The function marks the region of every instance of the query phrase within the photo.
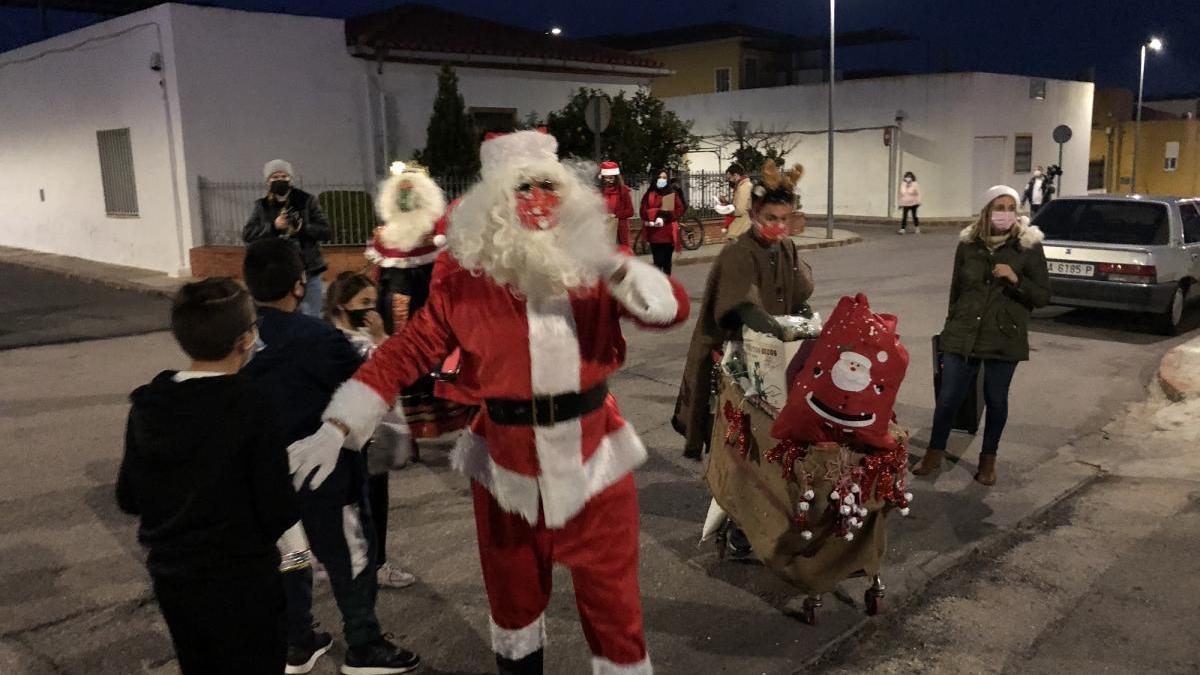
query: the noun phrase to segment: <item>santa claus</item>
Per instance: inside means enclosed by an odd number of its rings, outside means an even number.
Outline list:
[[[490,604],[492,644],[501,673],[541,673],[552,563],[570,567],[594,673],[651,674],[644,637],[638,583],[638,506],[632,470],[646,460],[646,449],[622,415],[605,382],[622,364],[626,348],[619,320],[627,317],[646,327],[669,327],[685,321],[689,307],[684,289],[651,266],[618,253],[606,236],[604,203],[589,181],[557,161],[555,138],[532,130],[486,140],[481,147],[482,177],[453,211],[447,246],[460,266],[435,279],[428,302],[401,333],[388,340],[331,401],[322,431],[290,448],[292,469],[318,483],[334,465],[340,446],[361,448],[399,388],[413,382],[458,346],[463,354],[457,383],[483,405],[453,452],[453,465],[471,478],[482,570]]]
[[[379,269],[381,313],[385,322],[385,329],[390,333],[423,305],[427,299],[435,261],[445,244],[443,215],[446,211],[446,202],[442,191],[419,165],[396,162],[391,167],[392,175],[381,184],[376,204],[378,214],[384,224],[377,229],[365,252],[365,257]]]

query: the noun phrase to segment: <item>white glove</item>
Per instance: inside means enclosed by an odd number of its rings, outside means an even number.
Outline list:
[[[657,218],[654,222],[654,226],[657,227],[662,227],[664,226],[664,222],[662,218],[660,217],[661,218]]]
[[[337,464],[345,437],[340,429],[326,421],[314,434],[293,443],[288,447],[289,465],[293,480],[293,485],[298,493],[308,481],[309,490],[316,490],[333,471]]]

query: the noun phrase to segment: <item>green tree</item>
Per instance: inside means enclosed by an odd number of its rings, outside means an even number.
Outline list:
[[[458,78],[452,67],[443,66],[438,77],[438,88],[434,103],[432,116],[427,127],[426,147],[415,154],[415,159],[426,166],[432,176],[472,177],[479,172],[479,136],[466,112],[464,100],[458,89]]]
[[[592,159],[594,155],[594,135],[587,126],[585,116],[587,101],[593,95],[610,99],[612,113],[610,125],[601,136],[601,158],[617,161],[627,176],[647,175],[652,170],[663,167],[678,169],[683,167],[685,154],[699,141],[691,132],[692,122],[682,120],[674,113],[665,109],[663,102],[641,89],[629,97],[624,91],[614,98],[598,90],[582,88],[573,95],[564,108],[550,113],[547,118],[548,131],[558,139],[561,156]]]

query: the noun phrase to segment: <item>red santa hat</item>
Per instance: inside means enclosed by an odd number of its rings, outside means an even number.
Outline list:
[[[620,175],[619,165],[614,161],[605,161],[600,164],[600,176],[616,176]]]
[[[512,167],[549,162],[557,163],[557,141],[553,136],[543,131],[528,130],[505,134],[488,134],[480,147],[481,177],[486,181]]]

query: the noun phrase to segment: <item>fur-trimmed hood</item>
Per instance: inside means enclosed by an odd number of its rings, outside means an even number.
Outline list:
[[[1042,230],[1036,226],[1030,224],[1030,219],[1026,216],[1021,216],[1013,230],[1013,236],[1017,239],[1019,247],[1023,250],[1029,250],[1040,244],[1046,239]],[[961,242],[970,243],[976,236],[976,222],[961,230],[959,237]]]

